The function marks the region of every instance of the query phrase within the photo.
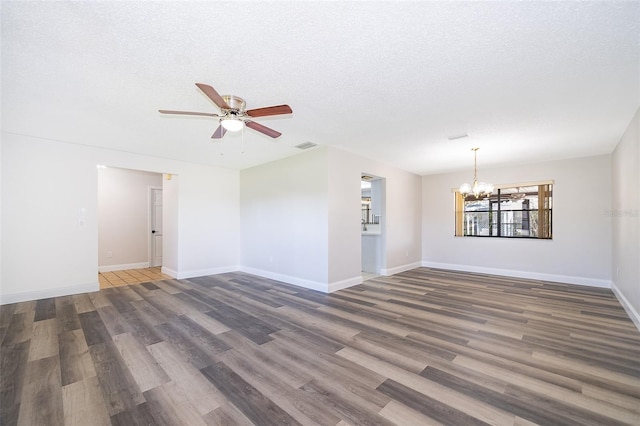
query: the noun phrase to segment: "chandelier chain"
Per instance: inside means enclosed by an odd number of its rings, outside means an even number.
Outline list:
[[[477,150],[480,148],[476,147],[471,149],[474,151],[474,182],[477,182]]]

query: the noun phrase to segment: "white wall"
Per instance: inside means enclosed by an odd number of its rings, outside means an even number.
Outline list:
[[[328,267],[327,259],[328,247],[327,243],[328,225],[327,204],[328,200],[327,161],[327,149],[321,147],[298,155],[241,171],[241,204],[242,266],[244,271],[323,291],[327,291]]]
[[[7,303],[98,289],[98,224],[97,219],[98,197],[97,164],[123,168],[178,174],[180,178],[172,181],[179,185],[173,196],[174,206],[168,206],[179,223],[173,226],[176,235],[164,239],[164,262],[168,272],[180,278],[237,269],[239,256],[239,173],[235,171],[158,158],[11,134],[2,132],[2,237],[1,303]],[[165,234],[171,231],[171,225],[165,227]],[[166,246],[177,243],[177,247]]]
[[[361,283],[361,200],[360,177],[363,172],[386,178],[387,210],[381,221],[392,231],[387,232],[384,269],[382,273],[389,274],[420,266],[420,176],[331,147],[320,147],[289,158],[241,171],[242,266],[243,270],[294,284],[327,292]]]
[[[599,156],[492,169],[481,168],[478,173],[481,179],[496,184],[503,184],[553,179],[553,240],[455,237],[454,196],[452,190],[471,178],[468,172],[423,176],[423,265],[427,266],[507,275],[571,283],[609,287],[611,283],[611,222],[605,213],[611,208],[611,156]]]
[[[422,184],[420,176],[397,169],[380,167],[379,171],[386,177],[386,204],[385,213],[388,218],[385,222],[386,230],[386,270],[382,271],[384,275],[390,275],[419,266],[422,255],[421,241],[422,237],[422,207],[421,198]]]
[[[2,246],[1,242],[3,241],[2,232],[2,210],[3,212],[2,205],[2,201],[3,197],[0,189],[0,296],[2,293],[2,265],[3,261],[2,250]],[[2,188],[3,173],[2,168],[3,163],[2,159],[3,157],[2,138],[0,133],[0,188]],[[1,304],[1,299],[0,302]]]
[[[240,255],[240,180],[238,171],[223,169],[202,165],[190,164],[188,169],[179,173],[179,188],[178,225],[179,269],[175,275],[179,278],[184,278],[214,274],[238,270]]]
[[[613,289],[619,299],[640,330],[640,178],[640,110],[639,108],[612,155],[613,162],[612,197],[612,207],[608,215],[612,225],[613,242],[612,247],[613,260],[612,265]]]
[[[179,232],[180,228],[179,223],[179,189],[180,175],[166,174],[163,177],[163,259],[162,272],[177,278],[179,269],[179,245],[180,237]]]
[[[328,283],[331,291],[361,283],[362,256],[361,217],[361,176],[363,171],[360,165],[362,158],[353,154],[334,148],[328,148],[328,183],[329,187],[328,208],[328,262],[329,268]]]
[[[360,226],[360,172],[386,177],[389,206],[385,224],[392,230],[387,237],[385,274],[418,266],[420,259],[420,177],[334,148],[320,148],[283,160],[239,172],[177,161],[11,134],[2,134],[2,249],[3,257],[1,303],[98,290],[98,165],[173,175],[172,180],[163,180],[164,226],[163,271],[179,278],[211,274],[240,269],[240,263],[245,270],[307,287],[328,291],[360,282],[361,253]],[[242,203],[240,196],[240,174],[242,178]]]
[[[335,148],[329,148],[329,282],[331,291],[359,282],[361,275],[361,198],[360,182],[362,173],[378,176],[384,178],[385,207],[381,217],[382,243],[384,249],[382,255],[382,275],[389,275],[420,266],[421,254],[421,177],[415,174]]]
[[[72,145],[54,143],[12,135],[2,134],[2,253],[3,259],[1,296],[3,303],[97,289],[97,174],[96,163],[87,161],[87,152]]]
[[[136,170],[122,169],[110,167],[98,170],[98,263],[100,271],[117,270],[145,267],[149,267],[149,216],[150,212],[149,199],[149,187],[162,188],[162,175],[158,173],[152,173]]]

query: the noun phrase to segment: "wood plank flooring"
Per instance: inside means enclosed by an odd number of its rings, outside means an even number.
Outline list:
[[[328,295],[239,272],[184,280],[167,280],[104,289],[99,292],[6,305],[0,308],[1,369],[0,424],[8,425],[400,425],[640,425],[640,335],[610,290],[494,276],[420,268],[390,277],[378,277],[363,284]]]

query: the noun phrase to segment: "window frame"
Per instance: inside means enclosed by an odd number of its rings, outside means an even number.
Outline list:
[[[537,211],[538,221],[538,236],[474,235],[464,235],[465,205],[466,198],[456,189],[452,189],[455,201],[454,207],[455,215],[455,237],[462,237],[501,238],[515,239],[540,240],[553,240],[552,226],[553,224],[552,218],[553,206],[553,187],[556,183],[552,180],[516,183],[494,185],[495,191],[510,188],[517,188],[531,186],[538,186],[538,207]],[[498,223],[500,223],[500,209],[488,212],[498,214]],[[500,233],[500,227],[497,232]]]

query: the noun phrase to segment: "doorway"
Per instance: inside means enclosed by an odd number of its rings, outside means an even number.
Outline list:
[[[158,173],[112,167],[98,166],[98,272],[102,273],[153,267],[163,265],[163,205],[162,201],[163,175]],[[157,238],[151,235],[159,234]],[[152,229],[157,232],[152,234]]]
[[[378,276],[386,263],[385,244],[385,232],[386,228],[384,219],[386,191],[386,179],[382,177],[373,175],[368,173],[361,173],[361,269],[363,281]]]

